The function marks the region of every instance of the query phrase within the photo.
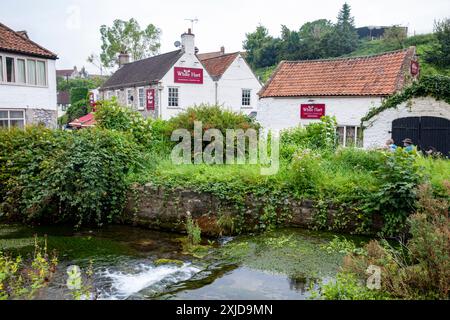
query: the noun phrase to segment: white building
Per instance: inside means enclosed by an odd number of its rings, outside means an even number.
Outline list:
[[[232,110],[245,112],[249,114],[257,108],[257,92],[262,88],[257,78],[239,53],[214,58],[207,62],[202,63],[197,55],[195,44],[195,37],[190,30],[182,36],[181,49],[149,58],[129,63],[127,55],[121,54],[121,68],[104,84],[100,90],[106,100],[116,96],[120,103],[140,111],[146,117],[169,119],[191,106],[203,104],[220,104]],[[210,70],[214,70],[214,75],[210,74]]]
[[[260,93],[257,119],[266,130],[278,131],[318,121],[324,115],[336,117],[338,124],[338,132],[341,144],[345,146],[355,145],[369,147],[368,140],[372,143],[373,139],[362,132],[361,125],[362,118],[373,108],[379,107],[385,98],[402,89],[406,84],[410,83],[417,74],[412,66],[415,66],[415,47],[405,50],[397,51],[373,56],[309,61],[287,61],[281,62],[274,74]],[[379,141],[382,146],[386,141]]]
[[[0,127],[10,127],[15,126],[22,127],[27,124],[44,124],[49,127],[56,127],[57,111],[56,77],[55,62],[57,56],[53,53],[30,40],[26,32],[16,32],[4,25],[0,23]]]

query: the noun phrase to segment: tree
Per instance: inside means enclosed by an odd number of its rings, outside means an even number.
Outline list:
[[[305,60],[314,59],[318,59],[326,57],[326,49],[324,41],[323,41],[326,36],[334,30],[332,22],[326,19],[320,19],[314,21],[305,23],[299,30],[299,35],[302,43],[302,47],[301,58]]]
[[[393,49],[393,50],[397,49],[401,49],[404,48],[406,39],[407,39],[407,34],[404,28],[403,28],[399,26],[395,25],[385,30],[383,41],[386,42],[384,43]]]
[[[280,47],[280,51],[279,56],[280,60],[296,60],[301,59],[302,50],[299,32],[289,30],[288,26],[282,25],[281,39],[279,49]]]
[[[426,61],[431,63],[439,67],[446,67],[450,66],[450,18],[443,19],[445,20],[435,22],[434,30],[437,42],[433,49],[427,52],[425,56]]]
[[[346,2],[340,11],[333,31],[327,34],[327,35],[324,39],[324,45],[326,46],[327,56],[334,57],[344,55],[350,53],[356,49],[358,45],[358,35],[355,28],[354,19],[351,15],[351,7]]]
[[[135,19],[132,18],[128,21],[118,20],[120,19],[115,20],[112,27],[107,27],[106,25],[102,25],[100,29],[102,44],[101,48],[102,50],[100,57],[103,66],[108,67],[112,67],[118,64],[117,56],[121,53],[129,53],[134,61],[138,60],[157,54],[160,48],[160,39],[161,31],[157,27],[150,23],[143,31]]]
[[[258,68],[270,66],[275,65],[278,61],[278,51],[279,39],[275,39],[269,35],[267,28],[259,24],[255,32],[246,34],[246,39],[243,44],[243,48],[247,51],[247,60],[253,67]]]
[[[102,86],[104,82],[105,82],[107,78],[105,77],[100,77],[96,76],[98,77],[83,78],[79,78],[66,80],[65,78],[59,77],[58,76],[57,83],[57,90],[60,91],[69,91],[73,88],[81,87],[85,87],[89,89],[89,90],[96,89]]]

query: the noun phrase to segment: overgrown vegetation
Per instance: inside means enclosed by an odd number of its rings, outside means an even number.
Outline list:
[[[26,222],[45,222],[49,223],[70,222],[78,227],[84,224],[101,224],[111,222],[119,217],[125,204],[127,188],[126,179],[129,173],[136,167],[139,156],[139,148],[127,134],[97,129],[74,132],[49,130],[42,127],[31,127],[24,129],[0,130],[0,203],[1,215],[11,219]]]
[[[0,300],[17,299],[32,299],[38,291],[48,285],[56,271],[58,260],[55,255],[50,255],[47,251],[47,245],[45,241],[42,247],[36,236],[34,246],[34,255],[29,259],[24,259],[20,256],[14,257],[0,251]]]
[[[438,199],[433,196],[431,185],[422,185],[419,189],[419,199],[417,212],[408,219],[410,230],[410,238],[406,245],[401,244],[399,248],[394,248],[386,242],[372,241],[366,246],[364,254],[351,253],[345,258],[342,272],[335,282],[326,285],[322,288],[324,297],[328,299],[378,299],[382,298],[401,299],[449,299],[450,279],[450,222],[448,212],[450,202],[446,199]],[[368,289],[365,285],[366,271],[370,265],[379,267],[381,271],[380,290]],[[450,192],[450,185],[446,184],[447,192]]]

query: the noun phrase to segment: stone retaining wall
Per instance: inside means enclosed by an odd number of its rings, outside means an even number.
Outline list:
[[[201,193],[183,189],[169,190],[149,184],[137,187],[130,193],[126,213],[127,222],[139,226],[159,230],[179,232],[184,232],[186,216],[190,215],[198,222],[203,234],[211,235],[226,234],[232,234],[233,230],[226,230],[218,220],[222,217],[228,217],[232,219],[243,215],[245,219],[245,232],[251,232],[258,223],[258,219],[264,212],[265,203],[263,199],[258,199],[249,194],[245,199],[244,213],[232,203],[228,203],[209,193]],[[278,211],[288,212],[288,217],[284,225],[289,227],[312,228],[315,224],[315,215],[320,213],[313,201],[307,200],[286,199],[285,204]],[[341,232],[354,232],[356,224],[356,214],[350,210],[344,211],[340,208],[325,207],[326,213],[326,225],[336,227],[335,221],[338,216],[340,221],[348,221],[344,226],[339,226]],[[380,219],[374,219],[374,230],[380,229],[381,225]],[[346,216],[342,220],[342,214]]]

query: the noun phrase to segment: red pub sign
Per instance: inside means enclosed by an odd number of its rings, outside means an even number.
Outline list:
[[[204,69],[175,67],[174,70],[174,82],[177,83],[198,84],[203,84],[203,70]]]
[[[411,61],[411,73],[413,76],[417,76],[419,74],[420,70],[420,66],[418,61]]]
[[[147,89],[146,93],[147,109],[149,111],[155,110],[155,89]]]
[[[324,115],[325,117],[325,111],[326,107],[325,104],[302,104],[301,107],[301,119],[321,119]]]

